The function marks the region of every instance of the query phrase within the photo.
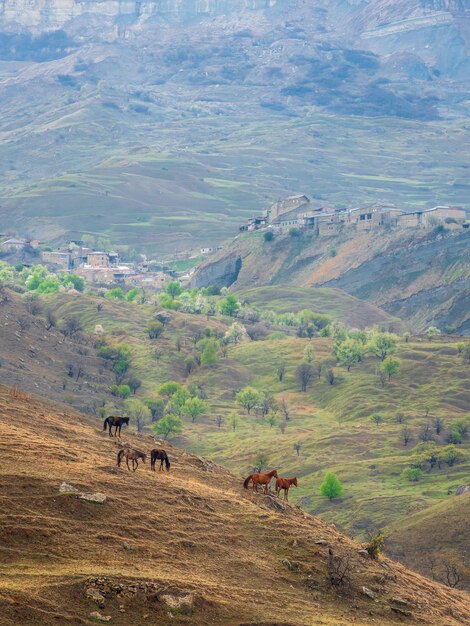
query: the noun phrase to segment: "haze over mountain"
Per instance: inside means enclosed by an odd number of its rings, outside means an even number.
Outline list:
[[[319,2],[272,0],[129,2],[18,2],[7,0],[0,7],[0,73],[2,116],[0,156],[6,165],[1,171],[0,228],[32,233],[48,241],[87,231],[107,234],[113,242],[168,251],[219,242],[234,234],[240,220],[292,191],[303,190],[315,200],[349,206],[378,200],[413,207],[447,203],[468,206],[468,179],[464,156],[468,148],[469,27],[470,1],[436,1]]]

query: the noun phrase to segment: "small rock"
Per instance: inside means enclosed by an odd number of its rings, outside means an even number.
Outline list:
[[[470,491],[470,485],[465,485],[457,487],[456,491],[456,495],[458,496]]]
[[[130,544],[128,542],[124,542],[123,544],[123,548],[126,550],[130,551],[134,550],[134,547]]]
[[[325,546],[329,544],[328,543],[326,540],[322,539],[315,541],[316,546],[317,545],[321,545]]]
[[[95,588],[94,588],[89,587],[86,591],[86,597],[94,601],[99,604],[100,604],[104,603],[105,599],[103,595]]]
[[[402,598],[398,597],[393,597],[392,599],[391,597],[390,603],[397,604],[403,606],[410,606],[410,602]]]
[[[79,497],[80,497],[80,499],[85,501],[99,504],[103,504],[105,503],[107,499],[106,495],[105,495],[101,493],[82,493]]]
[[[284,559],[282,562],[283,565],[290,571],[298,571],[299,569],[299,565],[288,560],[289,559]]]
[[[59,488],[59,492],[62,493],[79,493],[79,489],[65,482],[62,482]]]
[[[369,554],[367,550],[363,549],[359,549],[358,552],[358,554],[365,558],[369,558],[370,555]]]
[[[178,610],[182,614],[188,615],[192,613],[194,606],[194,597],[191,593],[165,592],[164,594],[160,595],[159,599],[171,610]]]
[[[90,615],[91,618],[101,622],[110,622],[112,618],[111,616],[104,616],[100,613],[97,611],[93,611],[95,612],[91,612]]]
[[[374,600],[376,599],[376,596],[374,592],[368,588],[364,586],[362,588],[362,593],[370,598]]]
[[[392,606],[391,609],[394,612],[400,615],[407,617],[412,617],[412,612],[408,610],[403,609],[399,607],[396,607]]]

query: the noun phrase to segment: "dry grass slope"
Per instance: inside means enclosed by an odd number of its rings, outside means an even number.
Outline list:
[[[374,562],[358,554],[359,546],[328,525],[294,508],[276,509],[271,498],[243,492],[240,481],[221,468],[168,445],[173,467],[171,474],[151,474],[147,464],[134,474],[115,468],[116,444],[99,430],[99,424],[72,410],[64,411],[25,394],[0,387],[1,509],[0,619],[2,626],[69,624],[92,625],[96,603],[84,593],[94,585],[106,593],[99,612],[111,618],[111,624],[131,626],[143,623],[221,625],[302,625],[397,624],[404,618],[391,608],[412,610],[412,623],[454,626],[470,623],[468,596],[431,582],[387,559]],[[327,554],[329,545],[336,554],[351,558],[351,587],[335,593],[327,583]],[[103,506],[80,500],[75,494],[58,492],[62,480],[87,492],[102,492],[109,498]],[[182,596],[193,596],[185,610],[168,607],[169,600]],[[129,437],[136,446],[148,450],[153,442],[150,437]],[[361,592],[363,585],[372,590],[378,601],[373,601]],[[285,568],[284,559],[289,559],[293,569]]]

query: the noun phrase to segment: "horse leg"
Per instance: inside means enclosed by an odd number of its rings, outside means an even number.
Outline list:
[[[108,423],[109,431],[109,437],[113,436],[112,435],[112,426],[111,422]]]
[[[133,462],[133,471],[135,472],[138,467],[138,460],[135,460],[135,469],[134,466],[134,459]]]
[[[126,455],[126,464],[129,471],[130,471],[129,463],[129,459]]]
[[[287,502],[288,501],[288,488],[284,490],[284,498]]]

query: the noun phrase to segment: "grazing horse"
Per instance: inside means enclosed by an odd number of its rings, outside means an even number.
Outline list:
[[[170,471],[170,462],[167,454],[165,450],[161,449],[153,449],[151,452],[151,470],[155,471],[155,464],[156,460],[160,460],[160,466],[159,471],[163,471],[163,463],[165,463],[167,473]]]
[[[132,468],[134,473],[138,467],[138,460],[141,459],[145,464],[147,455],[145,453],[133,448],[129,447],[125,447],[118,452],[117,459],[117,465],[119,468],[123,457],[127,458],[126,459],[126,463],[128,470],[130,470],[129,463],[129,458],[132,462]]]
[[[114,426],[115,430],[114,435],[121,434],[121,429],[123,424],[129,425],[129,417],[108,416],[104,421],[103,426],[103,432],[109,427],[109,436],[112,437],[112,429]]]
[[[293,484],[296,488],[298,485],[297,478],[284,478],[278,477],[276,480],[276,492],[278,497],[281,490],[284,490],[284,499],[288,502],[288,493],[289,489]]]
[[[243,485],[245,489],[248,489],[249,482],[252,481],[252,486],[253,490],[257,492],[258,485],[264,485],[264,493],[268,495],[268,490],[269,484],[273,477],[278,478],[277,470],[274,469],[269,472],[263,473],[255,473],[247,477],[244,482]]]

